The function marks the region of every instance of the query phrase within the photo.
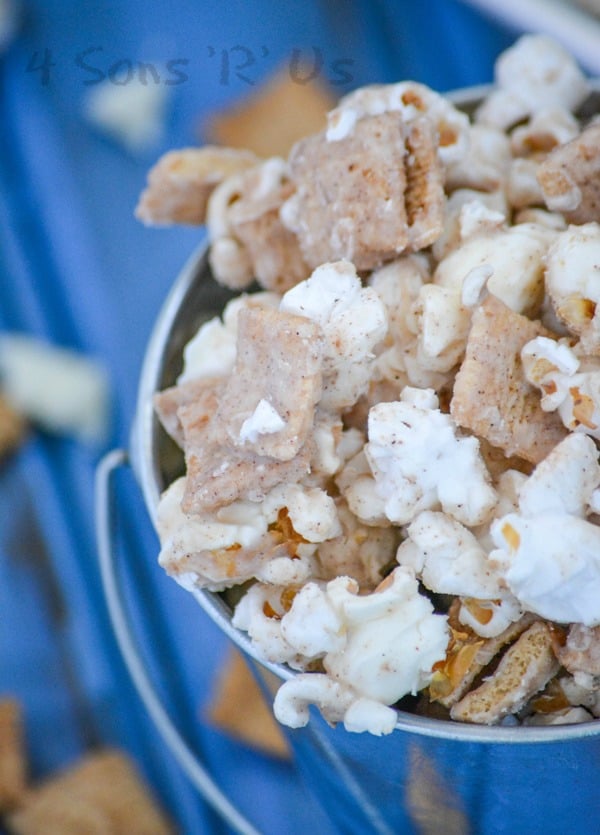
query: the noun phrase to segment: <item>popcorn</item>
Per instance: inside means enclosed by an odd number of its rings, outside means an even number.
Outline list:
[[[297,589],[261,583],[256,583],[249,588],[236,607],[232,619],[232,625],[246,632],[251,639],[257,656],[265,661],[288,664],[294,669],[303,669],[312,658],[303,656],[287,642],[282,632],[281,623],[283,615],[290,604]]]
[[[489,517],[497,501],[497,497],[479,453],[479,443],[474,437],[458,437],[455,425],[450,416],[439,412],[437,398],[431,390],[421,391],[406,387],[399,402],[379,404],[371,409],[369,416],[369,441],[364,449],[375,479],[377,492],[385,501],[385,512],[389,520],[400,525],[409,523],[419,511],[441,507],[447,513],[467,525],[481,524]]]
[[[341,409],[353,405],[367,388],[375,356],[373,350],[383,338],[387,329],[385,309],[377,293],[369,288],[363,288],[353,266],[349,262],[341,261],[322,265],[306,280],[287,292],[281,300],[280,311],[306,317],[320,326],[325,338],[323,362],[323,393],[321,397],[321,407],[330,410]]]
[[[557,107],[549,107],[535,112],[526,124],[517,126],[510,134],[510,150],[514,156],[523,157],[539,154],[545,154],[575,138],[579,132],[579,123],[569,110]]]
[[[509,588],[524,608],[554,621],[565,623],[577,622],[589,626],[600,624],[600,528],[584,518],[600,481],[600,467],[595,443],[585,435],[569,434],[537,468],[520,490],[519,513],[511,513],[493,522],[491,533],[498,550],[491,552],[490,558],[496,561]]]
[[[600,297],[597,278],[600,253],[600,225],[594,221],[580,226],[571,225],[567,230],[558,234],[547,254],[545,278],[546,288],[557,316],[566,324],[570,331],[578,335],[584,350],[589,353],[598,353],[600,349],[600,327],[596,310]]]
[[[544,195],[538,179],[539,162],[532,158],[517,158],[511,161],[507,178],[506,191],[509,204],[516,210],[528,207],[538,207],[544,205]]]
[[[471,203],[477,203],[489,210],[493,215],[489,216],[491,232],[497,226],[502,227],[508,216],[509,210],[504,191],[483,192],[470,188],[460,188],[452,192],[446,203],[444,229],[439,237],[432,246],[432,253],[436,262],[439,262],[454,249],[462,243],[466,230],[463,223],[463,208]],[[482,232],[487,231],[482,228]]]
[[[382,585],[371,594],[359,597],[357,584],[347,578],[339,577],[327,584],[325,593],[340,622],[339,629],[345,640],[323,655],[323,664],[328,680],[339,687],[338,693],[328,686],[335,716],[342,714],[347,730],[365,730],[365,724],[372,733],[387,733],[394,729],[393,712],[382,711],[381,706],[391,705],[407,693],[415,693],[429,681],[433,664],[444,656],[447,640],[445,617],[434,614],[430,603],[418,594],[416,581],[410,569],[397,568]],[[296,727],[306,723],[308,716],[306,710],[307,695],[302,685],[307,680],[300,678],[301,685],[287,681],[278,691],[274,708],[277,717]],[[331,626],[316,646],[324,646],[330,638]],[[321,702],[320,707],[326,719],[329,711]],[[316,697],[322,699],[325,680],[321,679],[321,693]],[[350,706],[355,704],[355,708],[346,721]],[[295,610],[296,598],[289,613]],[[300,697],[300,705],[294,704]],[[287,615],[281,620],[284,625]]]
[[[549,229],[532,224],[521,224],[507,229],[498,229],[485,235],[476,235],[469,238],[458,248],[440,262],[433,276],[434,285],[450,289],[458,287],[473,268],[486,264],[490,266],[493,272],[487,283],[487,289],[513,311],[520,313],[531,313],[537,310],[543,294],[544,268],[544,257],[554,236]]]
[[[485,638],[495,638],[507,630],[523,616],[523,610],[516,599],[511,595],[502,599],[490,600],[462,599],[458,614],[458,619],[461,624],[469,628],[478,635]]]
[[[464,156],[468,144],[469,122],[465,115],[455,107],[450,101],[426,86],[415,82],[401,82],[396,84],[367,86],[354,91],[343,98],[338,105],[328,116],[328,126],[326,137],[329,142],[339,142],[352,133],[358,121],[368,116],[374,116],[386,113],[398,113],[406,124],[410,124],[425,115],[434,124],[439,136],[438,153],[441,161],[446,165],[459,160]]]
[[[477,122],[505,129],[546,108],[559,107],[574,112],[587,95],[589,89],[588,82],[576,63],[560,44],[545,35],[525,35],[500,56],[495,65],[495,77],[496,87],[479,108],[476,115]]]
[[[585,365],[589,370],[579,372],[581,361],[569,344],[571,340],[563,339],[557,341],[544,337],[538,337],[525,345],[521,353],[526,376],[530,383],[538,387],[542,395],[540,402],[545,411],[557,411],[566,428],[574,432],[583,432],[600,440],[600,360],[593,358],[586,358]]]
[[[537,725],[592,721],[600,715],[600,467],[595,440],[600,440],[600,367],[595,272],[599,259],[597,124],[577,110],[589,85],[563,48],[541,35],[522,38],[496,62],[497,84],[470,120],[445,98],[415,82],[363,88],[345,97],[329,115],[326,130],[298,141],[287,160],[192,148],[161,160],[150,178],[141,219],[208,222],[212,271],[219,282],[242,290],[255,278],[268,292],[242,293],[185,346],[183,369],[174,384],[153,397],[158,419],[183,450],[186,474],[163,493],[158,514],[162,565],[185,589],[219,591],[244,584],[233,608],[232,625],[248,634],[257,658],[288,667],[273,707],[279,720],[294,728],[307,724],[311,706],[351,732],[392,733],[400,710],[411,710],[419,692],[417,714],[468,723]]]
[[[379,493],[365,452],[362,448],[344,467],[336,480],[336,484],[352,512],[358,520],[367,525],[384,526],[389,524],[385,508],[385,500]]]
[[[297,485],[284,485],[273,489],[262,502],[236,501],[214,513],[186,515],[182,509],[186,478],[179,478],[162,495],[157,512],[157,529],[161,543],[159,563],[185,587],[219,590],[257,577],[278,584],[304,582],[308,577],[307,559],[315,553],[317,543],[340,536],[342,532],[333,499],[317,488],[303,490]]]
[[[466,154],[455,162],[447,167],[446,176],[446,188],[451,191],[458,189],[474,189],[486,192],[493,192],[502,188],[504,184],[511,160],[511,150],[509,137],[502,131],[492,126],[480,124],[469,126],[468,137],[468,150]]]
[[[473,533],[454,519],[443,513],[432,511],[424,511],[414,518],[407,529],[408,538],[400,545],[396,557],[399,564],[411,567],[429,589],[438,593],[460,595],[483,599],[503,598],[507,595],[500,577]]]

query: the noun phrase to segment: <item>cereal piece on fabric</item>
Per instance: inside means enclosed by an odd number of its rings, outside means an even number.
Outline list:
[[[20,445],[25,436],[27,423],[24,417],[9,402],[5,397],[0,394],[0,458],[10,453]]]
[[[73,766],[49,778],[43,783],[29,792],[24,805],[7,819],[11,833],[18,835],[78,835],[83,832],[87,835],[131,835],[138,832],[147,835],[174,835],[175,830],[153,799],[133,764],[126,755],[118,751],[104,750],[87,756]]]
[[[540,324],[512,311],[492,295],[474,312],[464,360],[456,377],[451,404],[451,413],[457,424],[472,431],[509,456],[515,455],[533,463],[541,461],[567,433],[557,415],[542,411],[538,395],[525,378],[520,357],[521,348],[534,337],[549,334]]]
[[[26,788],[26,766],[22,723],[21,708],[18,702],[14,698],[4,697],[0,700],[0,814],[11,811],[22,803]]]
[[[207,223],[211,245],[209,259],[216,281],[233,289],[240,289],[249,285],[254,278],[266,289],[283,292],[307,277],[310,271],[304,261],[296,236],[281,223],[280,208],[294,190],[286,163],[277,157],[267,160],[240,174],[231,176],[216,188],[209,201],[207,215]]]
[[[314,77],[308,84],[292,77],[289,66],[281,69],[257,89],[255,94],[245,97],[228,109],[211,115],[204,127],[204,133],[214,142],[231,147],[249,149],[261,157],[286,156],[295,142],[304,137],[323,129],[327,112],[335,105],[335,98],[328,89]]]
[[[600,626],[590,627],[580,624],[573,624],[570,628],[564,646],[560,647],[557,654],[560,662],[573,676],[576,683],[591,690],[600,690]]]
[[[280,726],[276,721],[243,655],[235,649],[231,649],[218,677],[216,688],[208,707],[208,718],[214,725],[241,742],[281,759],[289,759],[290,751]],[[262,675],[269,673],[263,670]]]
[[[191,380],[182,384],[170,387],[154,395],[153,402],[155,411],[165,430],[180,447],[184,447],[184,434],[179,415],[179,410],[184,407],[190,407],[194,411],[194,426],[199,427],[208,422],[217,408],[219,386],[223,381],[219,378],[203,378]]]
[[[600,124],[592,124],[583,130],[579,136],[551,151],[538,168],[537,175],[548,210],[563,212],[568,221],[575,224],[583,224],[593,221],[600,221]]]
[[[147,225],[159,225],[182,224],[199,225],[205,222],[208,198],[216,186],[227,177],[255,165],[259,160],[252,152],[234,149],[205,146],[200,148],[193,147],[170,151],[163,155],[149,171],[146,187],[140,196],[135,212],[136,217]]]
[[[551,627],[542,622],[534,622],[507,651],[501,660],[495,672],[478,687],[468,693],[451,708],[451,717],[455,720],[489,725],[498,724],[502,718],[508,714],[515,713],[536,693],[543,689],[548,682],[558,671],[560,667],[553,650],[554,638]]]
[[[391,112],[359,119],[350,135],[335,142],[328,141],[324,133],[300,141],[290,154],[290,170],[298,191],[282,206],[281,216],[285,225],[297,234],[306,261],[313,268],[325,262],[341,259],[352,261],[358,270],[373,269],[408,249],[430,244],[442,231],[444,201],[442,170],[435,149],[434,129],[427,120],[418,120],[413,129],[405,127],[399,114]]]
[[[110,424],[110,382],[107,369],[101,361],[74,350],[56,345],[25,333],[1,332],[0,337],[0,377],[2,381],[2,392],[13,408],[34,424],[49,432],[71,436],[81,441],[96,445],[105,443]]]

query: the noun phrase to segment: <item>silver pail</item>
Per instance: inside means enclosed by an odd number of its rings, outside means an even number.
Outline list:
[[[286,730],[296,766],[340,833],[425,833],[515,835],[589,835],[600,831],[600,720],[583,724],[543,727],[484,727],[421,717],[400,711],[395,731],[382,739],[329,727],[315,711],[306,729]],[[202,322],[220,312],[231,294],[213,283],[204,246],[192,256],[173,287],[157,321],[148,346],[140,381],[137,412],[131,438],[130,459],[150,514],[154,519],[160,494],[183,469],[182,455],[162,430],[151,406],[153,393],[173,384],[181,369],[182,349]],[[97,505],[99,550],[106,594],[116,634],[135,683],[165,740],[200,791],[239,832],[253,832],[253,827],[224,798],[170,723],[153,690],[136,649],[123,610],[111,555],[107,495],[110,473],[123,457],[118,451],[109,455],[99,468]],[[274,678],[282,681],[295,674],[286,666],[258,663],[248,637],[231,625],[231,609],[220,595],[200,590],[195,596],[204,610],[251,660],[269,696]],[[478,88],[454,95],[454,99],[467,110],[473,107],[487,88]],[[598,111],[598,92],[585,104],[590,113]]]

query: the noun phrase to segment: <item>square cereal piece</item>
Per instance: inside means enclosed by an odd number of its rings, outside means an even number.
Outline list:
[[[107,750],[90,755],[72,767],[48,779],[38,787],[30,791],[22,807],[7,818],[10,832],[16,835],[99,835],[172,835],[175,830],[154,801],[130,760],[120,752]]]
[[[542,411],[538,392],[525,380],[520,355],[521,349],[530,340],[541,335],[550,335],[542,325],[512,311],[491,294],[474,313],[465,356],[455,381],[450,413],[458,425],[473,432],[504,451],[505,455],[519,457],[537,465],[565,436],[567,431],[556,413]]]
[[[23,734],[21,708],[18,702],[14,699],[6,697],[0,700],[0,813],[15,809],[22,801],[26,787],[26,765]]]
[[[161,225],[180,224],[199,225],[205,222],[208,199],[216,186],[226,178],[256,164],[258,158],[252,153],[235,149],[206,146],[201,148],[186,148],[168,152],[162,156],[149,172],[146,187],[142,193],[135,211],[136,218],[149,225]]]
[[[323,340],[320,326],[305,317],[266,308],[250,308],[240,311],[238,319],[237,354],[234,368],[221,397],[216,417],[218,423],[225,431],[223,440],[236,446],[241,446],[258,455],[271,457],[279,461],[288,461],[295,457],[304,444],[313,425],[316,405],[320,397],[322,384],[321,367]],[[264,411],[268,422],[269,416],[276,422],[268,427],[257,417],[255,428],[253,422],[259,408]]]
[[[324,132],[298,142],[290,156],[291,175],[297,186],[297,192],[284,208],[283,221],[297,234],[307,263],[313,268],[325,262],[341,259],[351,260],[359,270],[372,269],[406,248],[409,242],[405,204],[406,177],[405,168],[405,134],[403,121],[397,112],[360,119],[350,135],[337,141],[328,141]]]
[[[309,472],[313,446],[309,436],[321,390],[321,363],[322,339],[320,327],[305,317],[259,307],[240,311],[238,319],[237,356],[233,371],[219,395],[217,408],[210,415],[202,402],[192,402],[180,407],[177,414],[182,427],[187,471],[186,487],[182,508],[185,513],[195,514],[216,509],[239,498],[258,500],[274,486],[285,481],[297,481]],[[261,420],[276,421],[272,426],[264,425]]]
[[[185,514],[194,515],[214,511],[237,500],[261,501],[272,488],[284,482],[295,483],[309,474],[314,445],[308,441],[291,461],[279,461],[244,450],[219,443],[212,435],[187,430],[187,415],[192,410],[185,406],[180,412],[186,438],[185,445],[185,456],[187,472],[185,490],[181,506]],[[213,416],[213,426],[216,420]]]
[[[545,687],[548,682],[558,671],[560,667],[553,650],[554,640],[551,628],[545,622],[534,622],[506,652],[494,673],[485,679],[481,685],[468,693],[451,708],[451,717],[456,720],[481,724],[496,724],[508,714],[517,712],[530,698]]]
[[[190,405],[194,406],[195,420],[199,426],[208,422],[217,408],[219,386],[222,382],[221,378],[210,377],[194,379],[181,384],[163,390],[155,394],[153,400],[154,409],[164,429],[181,448],[184,444],[184,436],[179,413],[180,409]]]
[[[441,168],[437,152],[437,136],[431,122],[424,117],[405,127],[399,112],[388,112],[359,119],[350,134],[338,140],[328,140],[324,132],[298,142],[290,156],[290,170],[298,190],[282,208],[282,220],[298,237],[306,261],[312,268],[329,261],[344,259],[351,260],[359,271],[373,269],[408,249],[419,249],[432,243],[442,232],[445,201]]]

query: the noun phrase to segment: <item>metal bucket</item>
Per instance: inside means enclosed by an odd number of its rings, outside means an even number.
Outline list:
[[[300,772],[340,833],[503,833],[525,833],[587,835],[600,831],[600,720],[583,724],[543,727],[485,727],[421,717],[400,711],[395,731],[387,737],[379,738],[329,727],[315,711],[306,728],[286,732]],[[140,380],[137,411],[131,437],[130,458],[150,515],[154,519],[160,494],[183,470],[183,457],[163,430],[152,409],[152,393],[173,384],[181,368],[183,345],[192,337],[201,323],[221,311],[230,294],[212,280],[205,247],[201,247],[186,264],[164,305],[150,339]],[[139,691],[172,750],[199,788],[239,831],[253,831],[221,795],[168,722],[139,661],[119,599],[119,591],[111,561],[105,493],[110,471],[121,460],[113,454],[99,470],[98,532],[105,589],[117,636]],[[231,626],[231,610],[221,595],[200,590],[195,596],[204,610],[253,661],[260,677],[267,669],[282,681],[295,675],[286,665],[259,664],[248,636]],[[458,93],[454,98],[466,111],[474,107],[487,87]],[[598,93],[586,105],[587,112],[598,112]],[[267,696],[273,676],[263,677]]]

